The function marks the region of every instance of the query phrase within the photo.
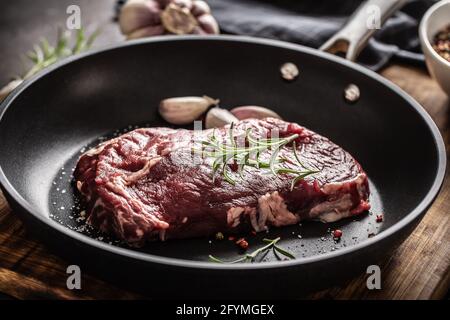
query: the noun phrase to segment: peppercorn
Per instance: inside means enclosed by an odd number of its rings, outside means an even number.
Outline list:
[[[339,229],[337,229],[332,232],[332,233],[334,240],[339,241],[342,236],[343,232]]]
[[[450,62],[450,23],[449,25],[440,31],[435,35],[434,40],[432,47],[441,57]]]
[[[378,223],[382,222],[384,217],[383,214],[378,214],[380,215],[376,215],[376,222]]]
[[[249,245],[247,241],[246,242],[245,238],[241,238],[235,242],[239,247],[245,250],[247,249]]]

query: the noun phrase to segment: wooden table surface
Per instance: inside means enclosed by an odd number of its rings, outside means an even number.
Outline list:
[[[366,275],[358,275],[352,280],[342,286],[330,288],[310,295],[309,298],[354,299],[439,299],[446,297],[450,284],[450,219],[450,170],[448,170],[442,190],[433,205],[412,234],[393,254],[387,257],[381,266],[382,278],[382,289],[369,291],[366,287]],[[52,253],[29,234],[21,222],[11,210],[1,193],[0,195],[0,292],[7,296],[23,299],[55,298],[68,299],[118,299],[151,298],[119,288],[100,280],[94,276],[83,273],[82,281],[83,285],[82,290],[67,290],[66,285],[66,268],[70,263]],[[424,70],[395,64],[384,69],[381,74],[398,85],[411,95],[426,109],[437,124],[445,140],[448,155],[450,150],[450,122],[449,100],[437,85]],[[108,22],[99,44],[118,41],[120,36],[114,23]],[[103,0],[95,3],[97,7],[95,19],[110,17],[113,0]],[[6,49],[11,63],[0,68],[1,80],[5,81],[4,72],[16,67],[11,50],[16,47],[11,45]],[[69,1],[46,1],[47,6],[53,6],[64,11]],[[17,19],[28,19],[27,13],[22,12]],[[74,1],[79,3],[82,9],[88,5],[86,1]],[[24,41],[30,48],[33,43],[27,36]],[[18,5],[24,5],[26,1],[9,1]],[[48,35],[54,28],[49,27],[44,35]],[[0,12],[0,26],[4,22]],[[47,7],[42,14],[50,12]],[[36,20],[36,28],[40,25]],[[34,32],[35,28],[29,25]]]

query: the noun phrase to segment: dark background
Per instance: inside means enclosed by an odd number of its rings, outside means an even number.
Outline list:
[[[227,33],[278,39],[317,48],[341,28],[349,16],[363,0],[279,0],[275,1],[261,0],[206,0],[210,5],[223,33]],[[127,0],[15,0],[13,1],[3,1],[0,11],[0,38],[2,42],[0,70],[0,84],[8,82],[14,76],[23,75],[29,65],[25,55],[42,37],[47,38],[52,45],[55,41],[58,27],[65,29],[67,16],[66,8],[73,3],[81,8],[81,25],[88,33],[100,26],[103,30],[93,47],[98,47],[125,39],[120,33],[118,24],[113,21],[118,9],[118,3],[123,3]],[[405,6],[386,22],[385,26],[376,33],[358,59],[359,63],[373,70],[378,71],[392,60],[410,65],[425,67],[417,34],[418,25],[423,14],[436,0],[409,0]]]

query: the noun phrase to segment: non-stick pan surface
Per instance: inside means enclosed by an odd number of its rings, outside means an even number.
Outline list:
[[[415,101],[389,82],[357,65],[318,51],[282,42],[241,37],[222,36],[218,37],[165,37],[127,43],[73,58],[49,68],[20,87],[2,104],[0,124],[0,179],[4,192],[12,207],[42,240],[69,258],[71,263],[110,279],[159,295],[180,296],[248,293],[259,296],[292,296],[338,282],[378,262],[381,257],[408,236],[436,196],[443,179],[446,161],[443,141],[435,125],[426,113]],[[252,249],[260,246],[262,237],[282,236],[282,245],[292,251],[298,259],[281,262],[269,254],[265,263],[224,265],[207,262],[209,253],[225,259],[235,257],[240,253],[232,242],[205,238],[151,243],[141,250],[131,249],[85,227],[78,215],[82,208],[73,189],[72,171],[80,152],[102,140],[139,126],[169,126],[158,116],[157,106],[161,98],[205,94],[219,99],[223,107],[251,104],[271,107],[286,120],[299,123],[331,139],[357,158],[370,177],[372,210],[369,214],[327,225],[317,222],[306,222],[301,225],[278,229],[249,239]],[[295,82],[286,82],[280,76],[280,66],[286,62],[292,62],[299,66],[300,74]],[[344,88],[351,83],[358,85],[362,94],[358,102],[349,105],[343,98]],[[329,231],[338,227],[345,232],[340,242],[333,241]],[[377,224],[375,216],[383,212],[385,220]]]

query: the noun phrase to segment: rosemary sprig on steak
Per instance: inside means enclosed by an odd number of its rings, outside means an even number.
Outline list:
[[[266,255],[271,248],[273,250],[276,257],[279,258],[278,253],[290,259],[295,259],[294,255],[288,251],[284,249],[277,244],[281,238],[279,237],[275,239],[263,239],[263,241],[266,245],[250,253],[245,254],[243,257],[232,261],[225,261],[211,255],[209,255],[209,259],[213,262],[220,263],[232,264],[244,262],[254,262],[257,257],[261,254]]]
[[[274,175],[283,174],[290,174],[294,175],[291,184],[291,191],[297,182],[312,174],[319,172],[318,170],[312,170],[307,168],[301,161],[297,153],[295,140],[300,136],[297,133],[287,137],[281,138],[255,139],[251,134],[251,129],[247,129],[243,140],[244,146],[238,146],[233,132],[234,124],[231,123],[228,133],[228,138],[224,143],[217,138],[214,130],[207,140],[200,141],[202,148],[201,150],[193,149],[194,152],[200,153],[204,156],[214,158],[212,165],[212,179],[215,180],[216,173],[221,170],[224,180],[233,185],[237,182],[231,177],[230,171],[234,165],[242,179],[244,167],[248,166],[260,169],[269,169]],[[287,145],[292,142],[292,152],[294,156],[295,162],[283,157],[278,156],[281,148]],[[271,152],[269,162],[260,160],[260,155],[266,151]],[[290,168],[279,165],[286,162],[295,164],[298,168]]]

